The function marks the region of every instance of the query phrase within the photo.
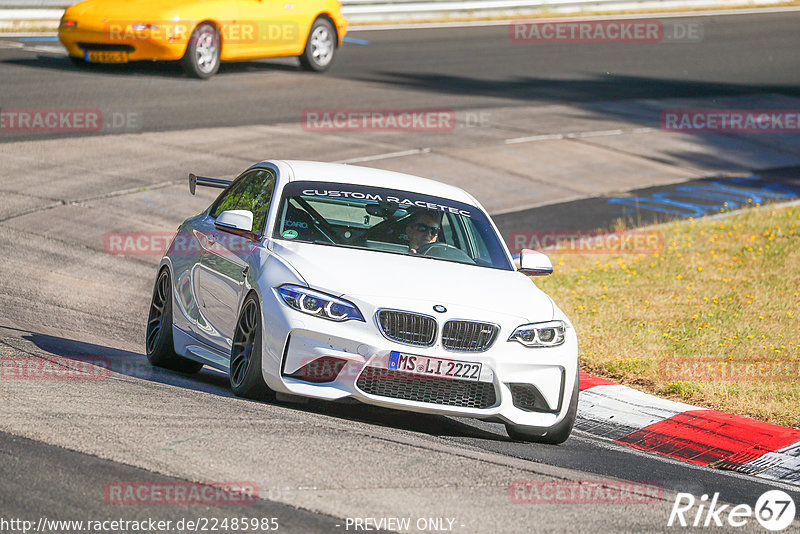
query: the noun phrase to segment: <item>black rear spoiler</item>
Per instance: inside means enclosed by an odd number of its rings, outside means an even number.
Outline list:
[[[213,178],[198,176],[192,173],[189,173],[189,189],[191,194],[195,195],[197,185],[222,189],[227,188],[231,181],[223,179]]]

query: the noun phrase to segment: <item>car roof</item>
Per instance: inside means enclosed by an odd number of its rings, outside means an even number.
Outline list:
[[[294,160],[281,160],[272,163],[284,163],[292,169],[293,177],[290,181],[310,181],[344,183],[366,186],[380,187],[414,192],[458,201],[478,207],[477,201],[463,189],[436,181],[408,174],[354,165]]]

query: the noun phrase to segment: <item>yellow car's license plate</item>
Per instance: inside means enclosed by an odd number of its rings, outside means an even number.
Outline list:
[[[85,51],[85,59],[87,62],[100,63],[128,63],[128,54],[124,51]]]

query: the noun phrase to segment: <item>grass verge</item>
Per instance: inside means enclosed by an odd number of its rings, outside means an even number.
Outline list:
[[[573,321],[579,334],[582,369],[664,397],[800,429],[800,233],[800,206],[751,209],[722,218],[705,218],[660,226],[662,250],[644,254],[582,254],[550,253],[556,270],[554,275],[536,282],[551,295]]]

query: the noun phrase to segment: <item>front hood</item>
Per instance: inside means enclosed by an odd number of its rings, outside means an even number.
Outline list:
[[[149,22],[163,24],[174,22],[173,18],[183,6],[197,4],[197,0],[174,0],[166,4],[160,0],[85,0],[67,8],[67,15],[72,18],[79,17],[87,17],[91,19],[101,19],[106,22],[122,22],[126,24],[137,22]]]
[[[435,303],[448,307],[516,317],[523,322],[549,321],[554,317],[553,301],[522,273],[467,265],[421,257],[286,241],[274,241],[273,251],[293,266],[311,287],[334,295],[353,298],[370,302],[380,307],[391,307],[397,303],[424,303],[428,314]]]

